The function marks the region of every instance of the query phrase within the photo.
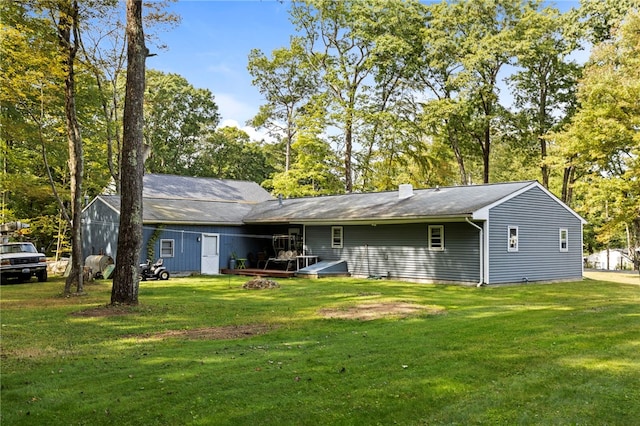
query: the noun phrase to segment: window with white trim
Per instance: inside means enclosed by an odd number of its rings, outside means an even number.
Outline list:
[[[428,244],[429,250],[440,251],[444,250],[444,225],[428,225]]]
[[[511,252],[518,252],[519,250],[519,234],[518,227],[516,226],[509,226],[508,229],[508,251]]]
[[[332,227],[331,228],[331,238],[332,236],[331,244],[331,248],[343,248],[343,227],[341,226],[334,226]]]
[[[562,252],[567,252],[568,250],[568,229],[564,228],[560,228],[559,231],[559,250]]]
[[[175,241],[172,239],[161,239],[160,242],[160,257],[163,258],[169,258],[174,257],[174,251]]]

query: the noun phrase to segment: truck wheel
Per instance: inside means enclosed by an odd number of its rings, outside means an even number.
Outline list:
[[[46,282],[48,278],[47,271],[45,270],[37,274],[37,278],[39,282]]]

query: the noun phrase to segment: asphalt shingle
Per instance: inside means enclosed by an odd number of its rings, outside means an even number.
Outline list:
[[[277,200],[267,201],[256,205],[244,219],[245,223],[259,223],[321,221],[378,220],[436,218],[471,216],[473,212],[498,201],[515,192],[535,183],[535,181],[525,181],[496,184],[460,186],[413,190],[413,196],[403,199],[399,198],[398,191],[350,194],[307,198],[288,199],[282,200],[282,204]]]

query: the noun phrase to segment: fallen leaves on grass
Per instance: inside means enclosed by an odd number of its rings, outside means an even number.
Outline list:
[[[277,282],[267,279],[260,277],[256,277],[242,285],[244,289],[269,289],[278,288],[281,286]]]

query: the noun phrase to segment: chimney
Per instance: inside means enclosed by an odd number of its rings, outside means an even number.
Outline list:
[[[398,198],[402,200],[403,199],[409,198],[413,196],[413,188],[411,184],[400,184],[399,187],[398,195],[399,197]]]

